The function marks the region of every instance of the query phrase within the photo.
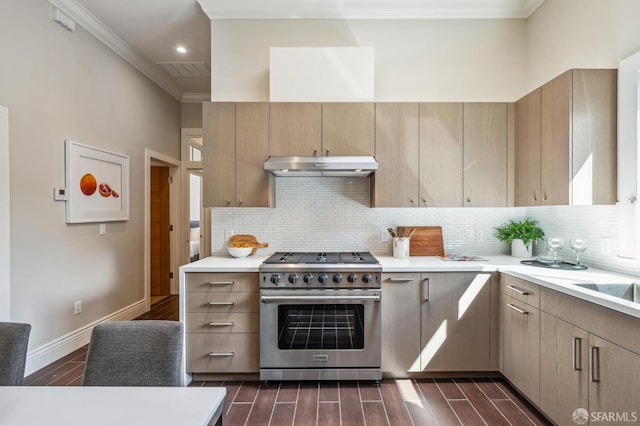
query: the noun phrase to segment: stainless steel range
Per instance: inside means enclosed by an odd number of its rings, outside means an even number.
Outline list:
[[[266,259],[260,267],[261,306],[260,311],[260,380],[381,380],[381,265],[369,252],[335,252],[323,253],[295,252],[291,253],[279,252]]]

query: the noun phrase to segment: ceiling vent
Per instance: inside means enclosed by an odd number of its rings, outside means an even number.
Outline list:
[[[202,62],[156,62],[160,67],[172,77],[177,78],[197,78],[210,77],[210,71],[206,63]]]

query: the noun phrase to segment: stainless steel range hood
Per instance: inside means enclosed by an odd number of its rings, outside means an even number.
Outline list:
[[[373,156],[326,156],[324,157],[270,157],[264,164],[264,169],[269,171],[277,176],[284,177],[337,176],[346,177],[365,177],[378,169],[378,164]]]

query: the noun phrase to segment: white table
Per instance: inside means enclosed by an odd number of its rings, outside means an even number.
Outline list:
[[[225,403],[226,389],[222,387],[200,388],[176,387],[68,387],[10,386],[0,388],[0,426],[30,426],[39,425],[62,426],[89,425],[96,426],[133,425],[176,426],[215,425],[219,418],[225,424]]]

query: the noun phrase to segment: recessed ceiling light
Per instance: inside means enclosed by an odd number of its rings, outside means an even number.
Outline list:
[[[178,46],[177,48],[176,46],[176,51],[180,53],[186,53],[187,51],[187,49],[186,48],[182,46]]]

